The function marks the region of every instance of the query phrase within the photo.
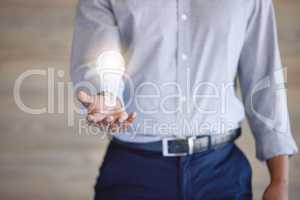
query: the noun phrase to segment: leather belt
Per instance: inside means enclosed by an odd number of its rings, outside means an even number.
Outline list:
[[[144,143],[137,143],[127,142],[120,140],[116,138],[112,138],[112,142],[131,149],[150,151],[158,152],[162,152],[162,155],[167,157],[172,156],[183,156],[190,155],[194,153],[204,152],[212,149],[216,149],[221,147],[236,140],[240,136],[241,132],[241,128],[237,128],[229,131],[225,133],[214,134],[210,135],[203,135],[180,138],[173,137],[167,138],[163,138],[161,141]]]

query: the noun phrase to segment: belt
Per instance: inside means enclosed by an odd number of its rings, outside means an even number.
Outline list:
[[[216,149],[222,147],[227,144],[232,142],[240,136],[241,132],[241,127],[236,129],[232,129],[225,133],[223,133],[208,135],[209,134],[204,135],[194,136],[182,138],[164,138],[160,141],[144,143],[139,143],[127,142],[120,140],[116,138],[112,138],[112,142],[120,145],[127,148],[139,150],[158,152],[161,152],[163,156],[168,156],[166,157],[175,156],[184,156],[207,151],[211,149]]]

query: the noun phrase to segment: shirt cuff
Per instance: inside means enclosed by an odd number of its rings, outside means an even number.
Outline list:
[[[267,131],[258,135],[257,133],[256,136],[256,155],[257,159],[261,161],[265,161],[279,155],[285,155],[290,156],[295,155],[298,151],[298,149],[294,139],[293,138],[290,132],[284,133],[272,132]]]

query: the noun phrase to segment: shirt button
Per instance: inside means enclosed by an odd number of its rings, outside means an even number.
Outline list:
[[[186,54],[182,54],[182,60],[185,60],[183,61],[187,60],[187,55]]]
[[[182,14],[181,17],[182,20],[185,21],[187,20],[187,15],[186,14]]]

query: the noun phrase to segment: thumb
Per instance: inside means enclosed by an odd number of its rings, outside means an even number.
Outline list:
[[[77,93],[77,97],[80,102],[85,106],[87,107],[88,106],[94,102],[94,98],[85,92],[84,91],[80,91]]]

